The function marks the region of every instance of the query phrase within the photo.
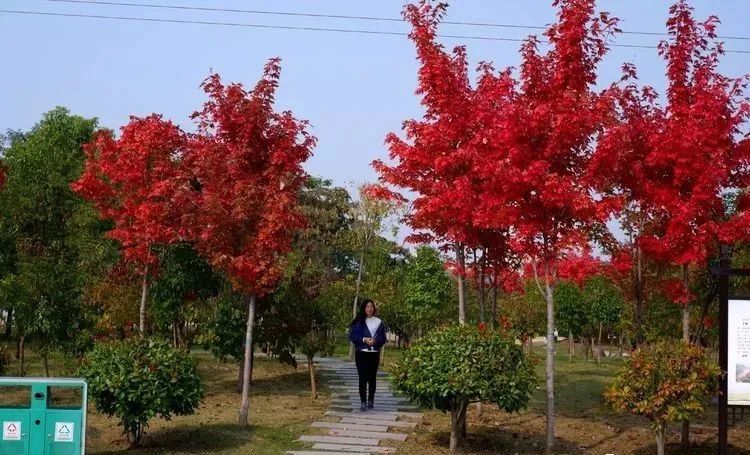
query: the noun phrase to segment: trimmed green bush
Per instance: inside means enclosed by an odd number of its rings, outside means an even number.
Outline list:
[[[513,339],[494,331],[465,326],[455,326],[431,332],[405,352],[400,362],[394,366],[394,387],[424,407],[434,408],[451,413],[451,428],[450,451],[455,451],[466,434],[466,409],[471,402],[493,402],[507,412],[520,411],[527,406],[532,392],[538,381],[532,363],[525,357],[522,349]]]
[[[664,451],[666,427],[668,423],[686,420],[699,415],[707,409],[710,399],[716,391],[721,373],[719,366],[707,356],[705,351],[700,347],[679,341],[667,341],[646,345],[641,345],[627,360],[613,383],[605,393],[605,399],[614,409],[644,416],[652,422],[652,427],[656,434],[657,454],[663,455]]]
[[[132,448],[140,445],[144,431],[151,419],[157,416],[169,420],[172,415],[187,415],[193,413],[204,397],[195,362],[184,350],[176,349],[166,342],[139,337],[111,343],[97,344],[87,356],[79,372],[88,381],[90,398],[99,412],[120,419],[119,423]]]

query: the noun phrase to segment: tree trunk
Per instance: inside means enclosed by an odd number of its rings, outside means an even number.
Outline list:
[[[529,358],[533,358],[534,353],[533,350],[533,335],[529,335],[528,340],[528,346]]]
[[[50,377],[49,364],[48,356],[49,358],[49,354],[45,351],[42,355],[43,366],[45,373],[45,377]]]
[[[596,354],[595,352],[596,357],[597,365],[600,365],[601,361],[601,356],[602,344],[601,342],[603,326],[602,322],[599,323],[599,327],[598,338],[596,348]]]
[[[483,255],[479,265],[479,311],[480,309],[479,319],[480,323],[485,323],[486,301],[485,279],[484,268],[484,263],[486,254],[486,250],[483,250]]]
[[[635,336],[637,346],[644,342],[644,337],[643,329],[644,321],[644,285],[643,262],[643,255],[641,247],[637,245],[635,253],[636,257],[634,287],[635,294],[634,305],[635,326],[636,332]]]
[[[477,416],[480,417],[482,416],[483,412],[483,402],[479,401],[477,404],[476,408],[477,410]]]
[[[311,395],[314,400],[318,398],[317,388],[314,365],[313,357],[308,356],[307,358],[308,368],[310,376]]]
[[[361,252],[355,289],[355,295],[353,303],[353,313],[352,311],[353,319],[357,317],[359,298],[363,273],[364,260],[365,256],[366,245],[365,243]],[[349,345],[349,360],[352,361],[354,360],[355,350],[354,344],[350,342]]]
[[[451,453],[455,453],[466,434],[466,413],[469,402],[465,399],[457,399],[457,402],[455,406],[451,411],[451,423],[450,442],[449,449]]]
[[[546,392],[547,396],[546,423],[546,453],[552,453],[555,442],[554,388],[555,358],[555,352],[556,348],[554,331],[555,329],[553,287],[550,283],[550,273],[546,266],[545,275],[545,284],[547,311],[547,345],[546,368]]]
[[[239,425],[243,427],[248,426],[250,381],[250,370],[252,358],[253,329],[255,314],[256,294],[249,294],[246,298],[248,309],[248,314],[246,326],[245,346],[244,355],[245,361],[243,367],[243,384],[241,398],[241,405],[239,413]]]
[[[148,272],[149,268],[147,263],[144,268],[143,278],[142,283],[141,298],[139,312],[139,330],[141,334],[145,333],[146,306],[146,302],[148,290]]]
[[[385,347],[387,346],[383,345],[381,348],[379,356],[379,365],[382,366],[384,365],[384,361]]]
[[[619,345],[619,350],[618,357],[622,358],[623,356],[623,333],[621,330],[620,333],[618,337]]]
[[[682,341],[687,344],[690,343],[690,313],[689,302],[685,302],[682,312]],[[690,444],[690,423],[688,419],[682,420],[681,433],[681,443],[683,451],[688,451]],[[689,293],[689,277],[687,265],[683,265],[683,284],[685,288],[685,292]]]
[[[466,317],[466,311],[465,307],[466,303],[465,278],[464,280],[465,265],[464,246],[460,243],[456,243],[455,248],[456,261],[458,269],[457,273],[458,297],[459,303],[458,313],[459,325],[465,325]]]
[[[493,280],[493,284],[491,290],[491,302],[492,324],[493,328],[498,322],[498,313],[497,302],[498,298],[497,285],[498,285],[497,280],[497,276]]]
[[[656,433],[657,455],[665,455],[665,444],[666,424],[661,424],[657,426]]]
[[[244,357],[238,361],[238,378],[236,386],[236,393],[240,394],[242,393],[244,368]]]
[[[7,312],[6,322],[4,335],[6,339],[9,339],[11,335],[12,331],[13,315],[14,313],[13,308],[9,308]]]
[[[575,345],[574,336],[572,330],[570,330],[568,339],[569,343],[569,356],[571,363],[575,353]]]
[[[19,338],[19,345],[18,345],[20,361],[20,374],[21,376],[25,376],[25,335],[21,335]]]

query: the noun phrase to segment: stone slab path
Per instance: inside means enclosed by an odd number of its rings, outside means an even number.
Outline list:
[[[354,363],[332,358],[326,358],[318,360],[318,370],[327,379],[327,383],[333,394],[332,400],[324,421],[312,422],[311,427],[319,431],[327,431],[327,435],[303,435],[297,440],[314,444],[310,449],[287,451],[288,455],[347,455],[392,454],[397,452],[397,442],[406,440],[408,431],[414,428],[422,416],[417,407],[409,404],[405,398],[396,396],[392,393],[387,373],[379,371],[374,409],[363,412],[359,411],[358,378]]]

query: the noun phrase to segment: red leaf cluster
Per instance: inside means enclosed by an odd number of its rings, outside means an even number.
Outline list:
[[[308,159],[316,140],[307,133],[307,122],[296,120],[290,112],[276,113],[273,108],[274,98],[280,72],[279,60],[271,60],[266,67],[264,76],[252,90],[247,91],[239,84],[224,85],[218,75],[210,76],[202,86],[209,98],[202,110],[194,114],[200,129],[193,139],[184,159],[191,183],[183,231],[184,235],[193,240],[198,250],[216,267],[225,272],[238,290],[263,295],[274,287],[281,274],[280,257],[290,249],[293,233],[304,226],[304,219],[297,209],[297,195],[306,175],[301,164]]]
[[[71,187],[80,195],[93,203],[102,218],[113,220],[114,228],[107,234],[122,243],[124,259],[146,265],[155,263],[155,255],[151,254],[151,247],[156,244],[166,244],[176,241],[181,208],[176,203],[176,195],[181,184],[181,174],[179,160],[187,144],[186,135],[175,125],[155,114],[144,118],[132,117],[129,123],[121,129],[120,138],[115,138],[113,132],[105,130],[98,132],[92,141],[84,146],[86,158],[84,173]]]
[[[85,148],[86,157],[85,172],[72,188],[93,203],[103,218],[114,220],[114,228],[108,235],[122,242],[125,259],[147,265],[156,261],[150,250],[154,244],[168,244],[179,240],[192,242],[212,265],[225,272],[238,290],[263,295],[275,285],[281,274],[279,259],[290,247],[293,233],[305,223],[297,208],[297,193],[306,176],[301,164],[310,156],[316,141],[307,131],[307,123],[296,119],[291,112],[275,112],[274,97],[280,73],[280,61],[274,58],[266,65],[264,75],[254,88],[248,92],[241,84],[224,85],[218,75],[211,75],[202,86],[209,99],[193,116],[198,126],[197,133],[188,135],[158,115],[141,118],[132,117],[117,139],[111,131],[101,131]]]

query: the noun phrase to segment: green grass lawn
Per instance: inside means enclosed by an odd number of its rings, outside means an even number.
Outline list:
[[[296,369],[263,357],[257,357],[251,399],[251,427],[243,430],[235,425],[240,398],[236,391],[237,365],[218,362],[204,351],[194,351],[206,392],[206,400],[195,415],[172,418],[171,422],[155,419],[147,431],[143,449],[129,450],[116,422],[89,409],[88,454],[107,454],[280,454],[290,449],[305,447],[295,442],[299,434],[310,433],[309,423],[322,417],[328,405],[329,393],[324,387],[318,400],[311,400],[309,392],[309,376],[303,364]],[[562,344],[558,350],[556,384],[557,430],[560,454],[655,454],[655,445],[646,421],[637,417],[614,413],[602,402],[602,393],[613,377],[622,360],[618,358],[604,358],[601,365],[578,358],[571,363]],[[543,453],[545,394],[544,385],[541,381],[527,411],[512,415],[500,412],[495,405],[485,404],[481,416],[473,404],[469,413],[468,440],[463,453],[472,454],[504,453],[532,454]],[[449,417],[441,412],[428,409],[422,422],[403,445],[399,453],[448,454]],[[710,413],[693,423],[694,446],[690,454],[713,454],[715,449],[715,413]],[[750,454],[750,430],[746,421],[730,429],[731,453]],[[54,355],[51,359],[51,374],[62,376],[71,374],[73,365]],[[31,348],[27,353],[29,375],[42,375],[41,361]],[[385,352],[383,369],[388,371],[404,351],[388,346]],[[668,454],[682,454],[677,425],[670,432]],[[537,345],[535,355],[540,381],[544,376],[544,349]],[[343,341],[335,350],[338,357],[348,356],[348,347]],[[17,370],[18,365],[15,361],[10,365],[10,374]]]
[[[240,401],[235,389],[237,381],[237,368],[235,364],[218,362],[204,351],[194,351],[206,393],[204,402],[195,415],[174,417],[171,421],[153,419],[144,438],[144,448],[129,450],[116,420],[100,415],[90,406],[88,417],[87,453],[101,455],[126,454],[130,455],[151,454],[191,454],[206,453],[232,455],[237,454],[283,454],[286,450],[304,447],[295,441],[299,435],[308,430],[310,423],[323,415],[329,403],[327,389],[322,389],[319,400],[312,400],[309,391],[309,375],[304,364],[295,369],[276,360],[260,357],[256,358],[251,397],[251,427],[245,430],[236,425]],[[68,376],[72,374],[72,364],[56,355],[50,359],[51,375],[56,376]],[[44,373],[40,359],[30,348],[27,352],[28,376],[40,376]],[[15,374],[20,366],[13,360],[7,374]]]
[[[617,357],[602,359],[601,366],[577,356],[571,363],[567,354],[567,345],[560,343],[556,360],[556,409],[558,448],[556,454],[634,454],[643,455],[656,453],[655,443],[647,420],[634,416],[615,413],[603,402],[603,392],[612,381],[623,360]],[[528,410],[512,415],[499,411],[496,405],[485,404],[480,415],[476,405],[471,406],[468,415],[468,438],[463,454],[505,453],[514,454],[536,454],[544,452],[546,395],[544,384],[545,371],[544,362],[546,352],[542,345],[535,348],[535,359],[540,383],[532,398]],[[404,453],[437,454],[448,454],[450,420],[448,415],[435,410],[427,411],[422,424],[403,447]],[[714,454],[716,449],[716,414],[714,409],[693,423],[691,435],[694,441],[689,454]],[[750,454],[750,419],[731,428],[730,433],[731,454]],[[680,447],[679,426],[675,425],[670,428],[668,454],[687,454]],[[399,354],[392,348],[390,359],[397,358]]]

